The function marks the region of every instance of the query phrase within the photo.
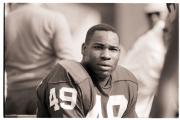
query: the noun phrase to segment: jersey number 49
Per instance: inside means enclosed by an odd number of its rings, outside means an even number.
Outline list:
[[[57,99],[55,88],[51,88],[50,90],[50,94],[49,97],[50,107],[54,106],[54,111],[56,111],[60,109],[60,107],[64,109],[71,110],[75,107],[77,98],[77,91],[73,88],[61,87],[63,88],[59,89],[59,99],[60,99],[63,101],[59,103],[58,98]]]

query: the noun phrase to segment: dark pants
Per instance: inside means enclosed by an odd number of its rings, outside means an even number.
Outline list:
[[[5,103],[5,115],[10,115],[14,114],[18,115],[18,114],[22,115],[24,114],[29,115],[27,114],[31,115],[36,114],[36,88],[27,88],[29,89],[17,90],[8,90],[7,95],[7,97]]]

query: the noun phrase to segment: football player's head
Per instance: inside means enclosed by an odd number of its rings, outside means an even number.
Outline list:
[[[88,70],[95,75],[96,78],[103,79],[107,77],[109,77],[112,72],[116,67],[119,59],[120,51],[120,40],[119,36],[117,32],[112,26],[105,24],[99,24],[90,28],[87,33],[85,41],[82,46],[82,52],[83,58],[82,63],[84,63]]]

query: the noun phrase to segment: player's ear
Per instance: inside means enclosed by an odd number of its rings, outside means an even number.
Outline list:
[[[83,42],[81,50],[81,53],[84,57],[86,49],[86,44],[84,43]]]

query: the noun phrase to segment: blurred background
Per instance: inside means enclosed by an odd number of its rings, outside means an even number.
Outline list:
[[[59,12],[65,16],[71,28],[71,33],[73,37],[74,45],[75,46],[76,45],[77,46],[74,52],[75,55],[77,60],[80,61],[81,59],[81,51],[80,53],[81,45],[85,38],[86,33],[89,28],[94,25],[100,23],[104,23],[109,24],[116,28],[118,31],[120,35],[122,43],[122,45],[124,48],[124,52],[128,51],[136,40],[136,38],[148,30],[148,23],[146,17],[144,13],[144,6],[147,4],[140,3],[142,4],[128,3],[126,4],[124,3],[75,3],[44,3],[43,6],[49,9]],[[6,15],[10,12],[9,5],[11,4],[5,4],[5,13]]]

